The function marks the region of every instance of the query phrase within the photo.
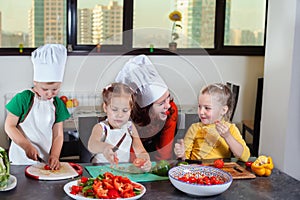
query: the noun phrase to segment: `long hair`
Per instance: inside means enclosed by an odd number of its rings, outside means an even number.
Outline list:
[[[133,108],[131,114],[131,118],[134,123],[140,126],[145,126],[149,124],[150,124],[151,120],[149,112],[151,107],[153,104],[153,103],[143,108],[142,108],[134,101],[135,102],[133,106]]]

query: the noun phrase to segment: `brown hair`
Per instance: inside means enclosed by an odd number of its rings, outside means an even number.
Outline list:
[[[153,103],[143,108],[141,108],[135,101],[131,114],[131,118],[134,123],[140,126],[145,126],[149,124],[150,124],[151,120],[149,113],[150,108],[152,107]]]
[[[216,84],[211,84],[202,89],[200,94],[208,94],[213,97],[223,106],[228,106],[228,110],[224,117],[227,122],[229,120],[232,113],[234,102],[233,95],[230,89],[226,85],[219,83],[214,83]]]
[[[153,103],[143,108],[140,107],[135,101],[131,114],[131,118],[134,123],[140,126],[145,126],[151,123],[151,120],[149,112],[151,107],[153,106]],[[177,112],[171,107],[169,108],[170,114],[169,113],[167,117],[169,118],[169,117],[173,115],[174,112]],[[173,102],[173,98],[171,98],[170,101],[170,103]]]
[[[106,105],[110,104],[112,97],[120,97],[126,95],[130,96],[130,100],[129,104],[132,109],[133,105],[133,98],[132,96],[133,92],[130,87],[124,84],[120,83],[113,83],[103,89],[102,94],[103,101]]]

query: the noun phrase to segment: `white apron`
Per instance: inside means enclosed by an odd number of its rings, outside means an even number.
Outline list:
[[[53,137],[52,130],[55,120],[55,107],[53,103],[53,98],[49,100],[41,100],[35,95],[33,104],[26,117],[24,121],[21,123],[19,125],[23,131],[24,134],[38,150],[40,157],[47,161],[49,157],[50,150],[52,145],[52,139]],[[11,164],[22,165],[28,165],[38,163],[28,158],[27,157],[25,151],[17,145],[12,141],[9,152],[9,156]]]
[[[110,129],[109,125],[104,124],[106,123],[100,122],[100,124],[103,128],[103,132],[101,140],[104,140],[104,142],[114,145],[116,145],[120,140],[124,134],[125,133],[126,133],[126,137],[124,139],[116,152],[118,156],[119,160],[119,162],[129,162],[130,158],[130,150],[132,142],[131,132],[128,131],[128,129],[131,130],[131,122],[128,122],[119,129]],[[102,153],[98,153],[93,157],[92,162],[93,163],[108,163],[107,159],[106,159]],[[107,130],[107,134],[105,139],[104,128],[105,126]]]

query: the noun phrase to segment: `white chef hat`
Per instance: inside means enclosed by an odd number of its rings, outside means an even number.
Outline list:
[[[139,106],[142,108],[147,106],[159,99],[169,89],[165,83],[158,73],[154,66],[146,55],[140,55],[135,57],[134,57],[129,60],[118,74],[115,80],[116,82],[120,82],[126,84],[130,87],[135,91],[137,98],[136,100]]]
[[[31,55],[31,59],[33,64],[34,70],[34,81],[41,82],[62,82],[64,74],[64,72],[67,56],[67,51],[65,47],[63,45],[59,44],[47,44],[45,45],[40,47],[33,51]]]

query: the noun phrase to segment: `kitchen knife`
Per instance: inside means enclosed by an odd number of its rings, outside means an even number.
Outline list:
[[[39,162],[47,164],[45,160],[43,159],[42,159],[38,154],[37,159]]]
[[[234,166],[233,169],[241,173],[243,173],[243,171],[236,166]]]
[[[185,159],[184,161],[190,164],[202,164],[202,160],[197,160]]]
[[[124,133],[124,134],[120,140],[118,142],[112,149],[113,152],[116,152],[119,148],[126,136],[126,133]]]

